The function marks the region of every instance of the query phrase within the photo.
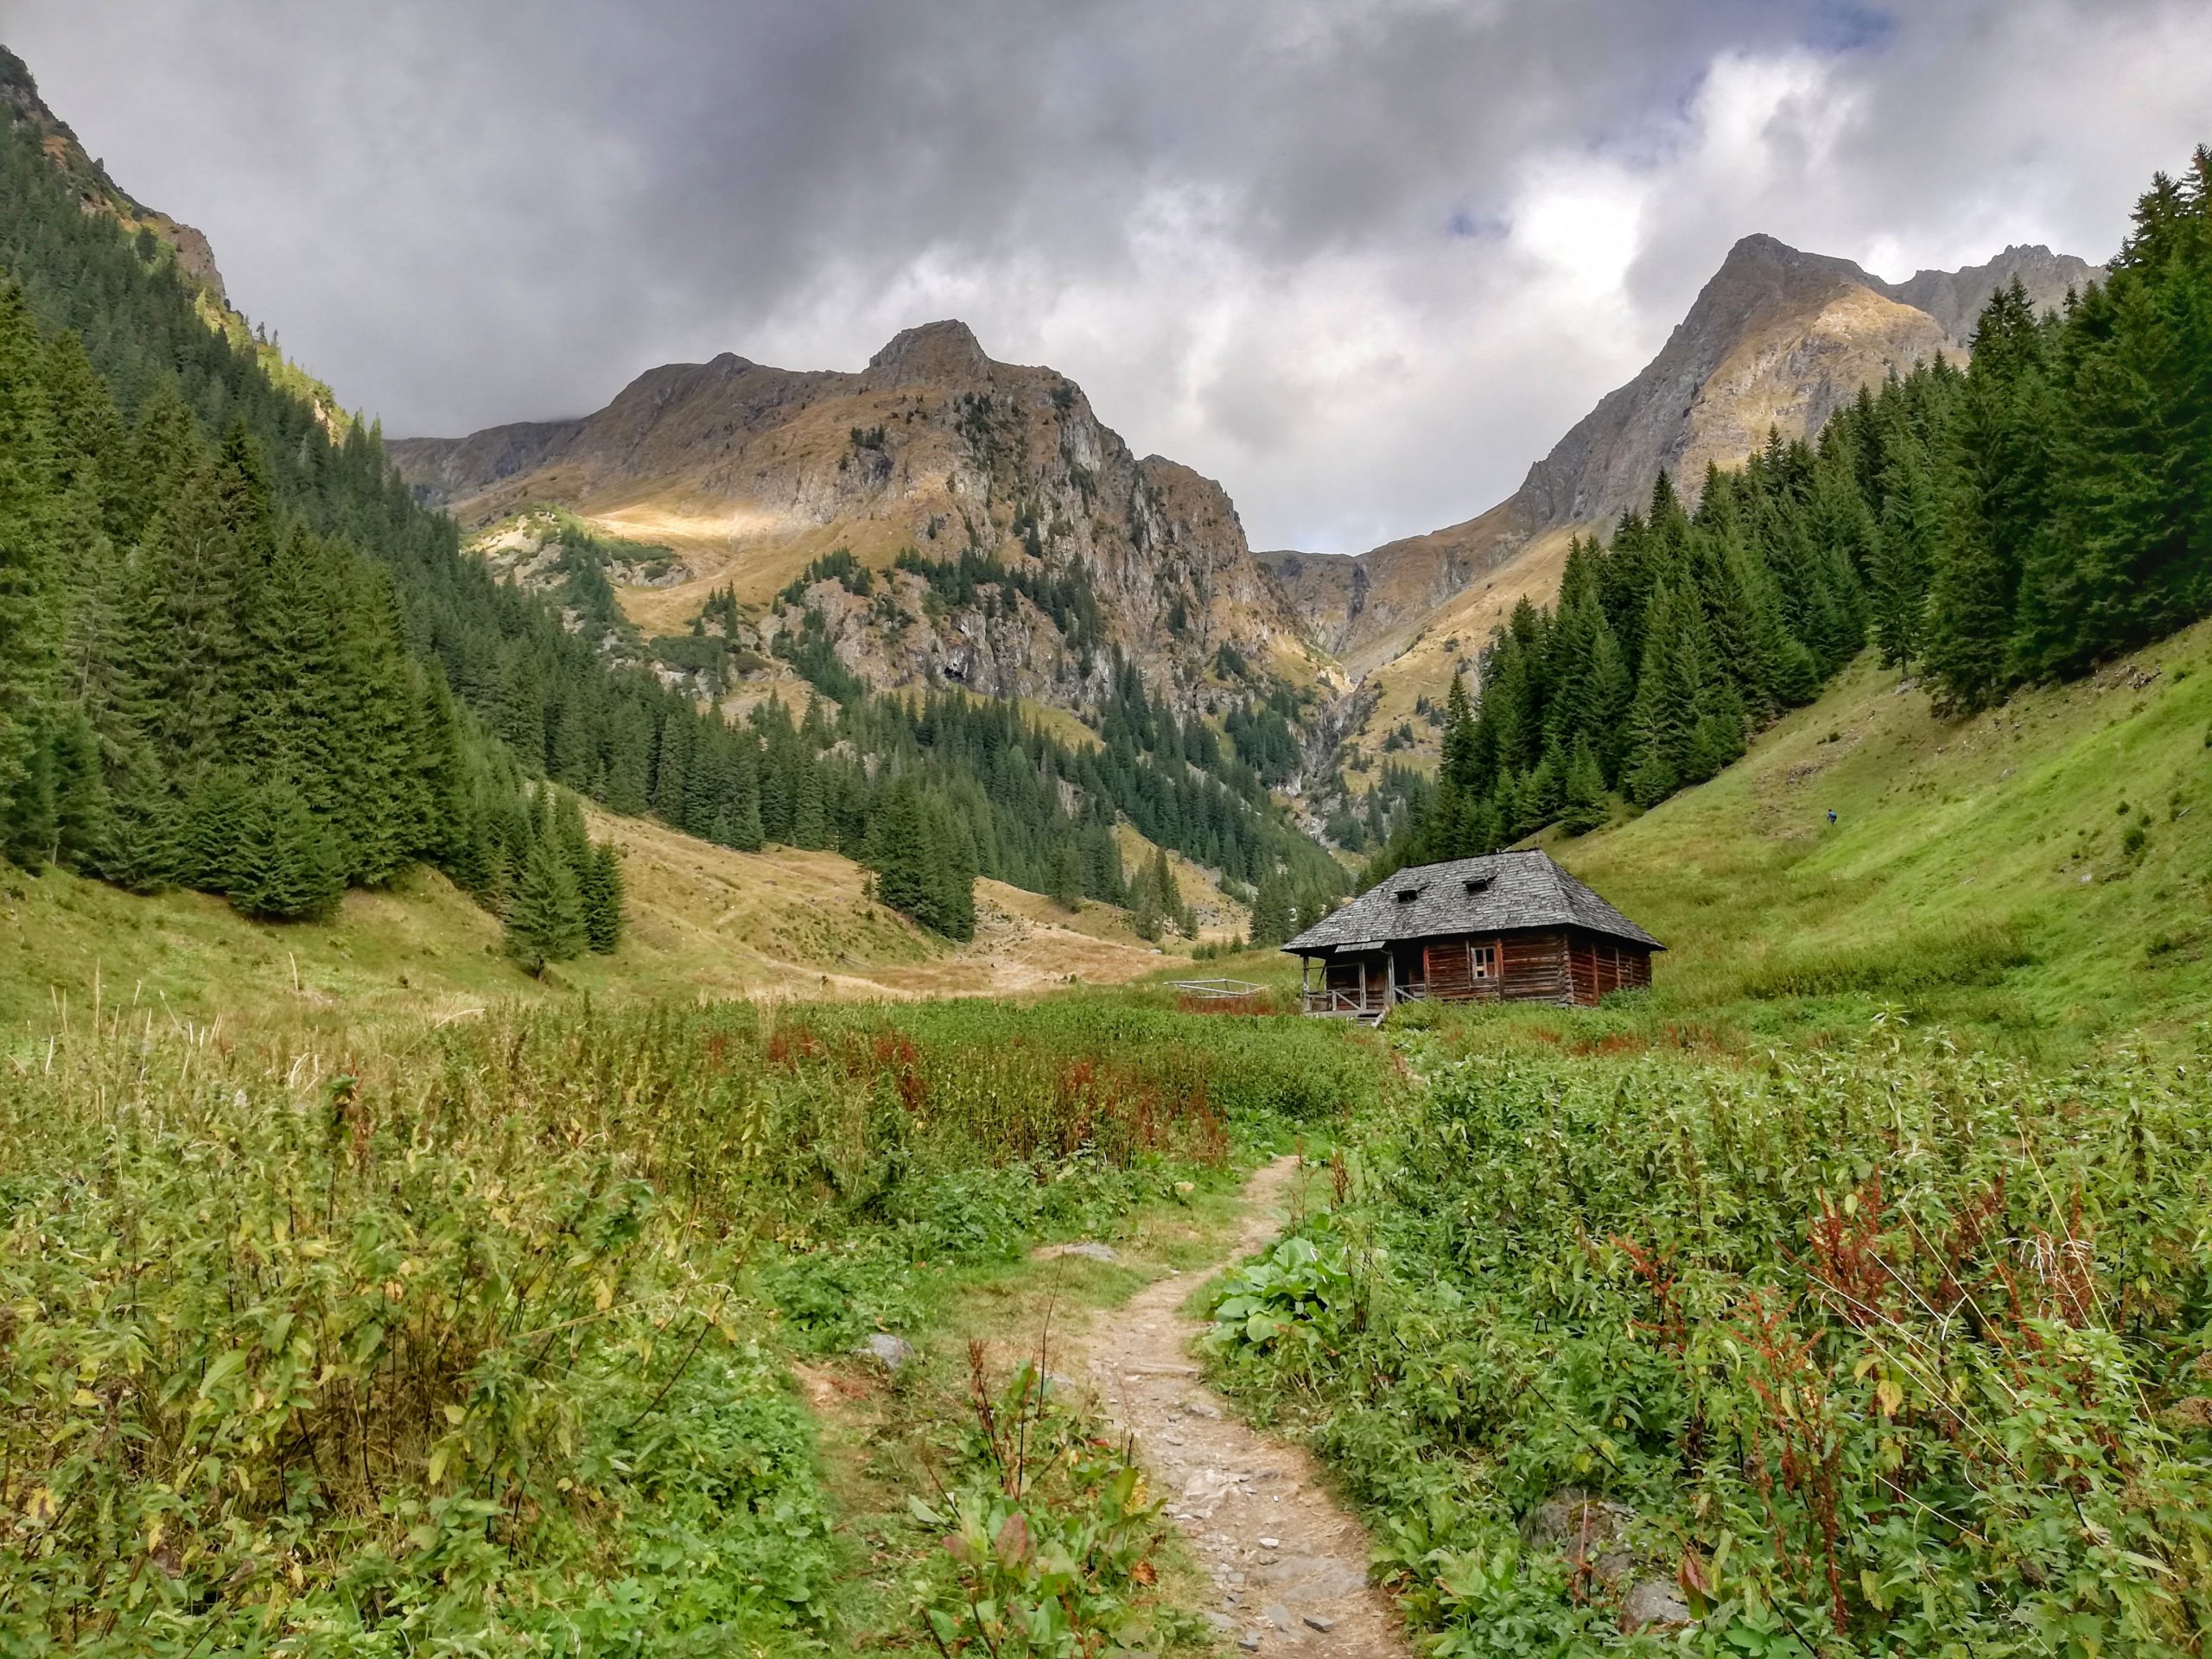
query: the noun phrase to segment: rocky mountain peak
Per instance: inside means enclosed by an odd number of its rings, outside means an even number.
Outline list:
[[[0,122],[28,127],[80,197],[86,211],[108,213],[131,231],[145,226],[174,250],[179,268],[207,291],[219,307],[228,308],[226,294],[208,241],[201,232],[139,202],[113,181],[101,162],[87,155],[73,130],[46,105],[26,62],[3,45],[0,45]]]
[[[1715,278],[1741,268],[1770,265],[1793,269],[1827,269],[1842,268],[1857,274],[1859,268],[1849,261],[1805,252],[1766,232],[1751,232],[1738,238],[1722,262]]]
[[[819,685],[826,652],[841,675],[883,690],[949,685],[1082,715],[1095,714],[1126,664],[1154,695],[1182,712],[1220,714],[1275,680],[1303,684],[1320,671],[1299,617],[1250,553],[1233,503],[1219,483],[1159,455],[1141,459],[1096,416],[1078,386],[1050,367],[994,362],[965,323],[947,319],[899,332],[858,372],[764,367],[732,355],[647,370],[600,410],[575,421],[518,423],[454,439],[391,439],[386,451],[419,494],[503,547],[515,516],[556,505],[645,550],[624,566],[655,573],[620,594],[625,613],[652,639],[690,639],[710,625],[753,665],[742,695],[756,697],[804,661]]]
[[[1605,528],[1624,510],[1643,503],[1662,467],[1694,496],[1708,461],[1734,465],[1777,429],[1788,438],[1814,432],[1861,386],[1940,351],[1963,359],[1980,311],[1993,293],[2018,280],[2039,310],[2102,278],[2103,269],[2039,245],[2013,245],[1984,264],[1887,283],[1851,260],[1808,252],[1761,232],[1737,240],[1656,356],[1632,380],[1606,396],[1529,470],[1519,491],[1476,519],[1372,550],[1354,562],[1277,553],[1262,558],[1291,590],[1319,641],[1358,668],[1382,664],[1478,584],[1542,598],[1541,580],[1508,569],[1526,552],[1554,560],[1567,531]]]
[[[2060,306],[2068,289],[2076,291],[2103,278],[2105,270],[2071,255],[2056,254],[2043,245],[2014,245],[1986,263],[1953,271],[1923,270],[1904,283],[1882,288],[1891,297],[1929,314],[1955,340],[1968,340],[1989,295],[2018,280],[2038,310]]]
[[[871,358],[866,374],[868,385],[878,387],[969,382],[988,377],[993,364],[968,324],[957,320],[942,320],[903,330]]]

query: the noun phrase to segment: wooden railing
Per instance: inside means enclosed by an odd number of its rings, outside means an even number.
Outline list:
[[[1389,1005],[1384,988],[1379,985],[1370,988],[1364,995],[1356,989],[1309,988],[1301,994],[1302,1010],[1305,1014],[1344,1017],[1362,1017],[1382,1014]]]
[[[1259,983],[1230,978],[1173,982],[1173,988],[1187,996],[1207,1001],[1247,1001],[1262,994],[1265,988]]]
[[[1308,1014],[1354,1018],[1378,1016],[1394,1005],[1428,1000],[1429,993],[1426,982],[1392,987],[1372,983],[1363,993],[1357,989],[1307,988],[1301,993],[1301,1010]]]

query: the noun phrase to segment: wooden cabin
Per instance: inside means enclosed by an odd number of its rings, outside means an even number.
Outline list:
[[[1301,958],[1301,1004],[1308,1014],[1375,1020],[1396,1003],[1411,1001],[1528,1000],[1591,1006],[1609,992],[1649,987],[1652,954],[1665,947],[1538,849],[1508,852],[1403,869],[1290,940],[1282,949]]]

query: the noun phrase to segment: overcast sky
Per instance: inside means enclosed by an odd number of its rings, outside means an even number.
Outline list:
[[[1897,277],[2035,241],[2101,260],[2118,245],[2134,194],[2212,133],[2212,3],[2197,0],[1937,0],[1881,8],[1849,0],[378,0],[376,4],[280,4],[272,0],[0,0],[0,38],[28,59],[49,102],[133,194],[208,232],[235,302],[394,435],[454,434],[505,420],[588,413],[647,366],[729,351],[784,366],[856,368],[899,327],[957,315],[996,357],[1061,368],[1135,448],[1185,461],[1228,486],[1255,544],[1351,550],[1465,518],[1498,500],[1576,417],[1649,358],[1737,237],[1758,230]]]

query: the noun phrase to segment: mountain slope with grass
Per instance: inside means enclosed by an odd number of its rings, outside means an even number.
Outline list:
[[[2139,1023],[2171,1033],[2212,1005],[2212,624],[2202,624],[2069,685],[2025,691],[1999,709],[1962,719],[1935,714],[1924,690],[1863,657],[1819,701],[1783,719],[1726,772],[1641,816],[1575,839],[1552,831],[1541,844],[1669,944],[1642,1012],[1656,1021],[1724,1019],[1755,1027],[1872,1015],[1890,1006],[2017,1043],[2123,1036]]]

